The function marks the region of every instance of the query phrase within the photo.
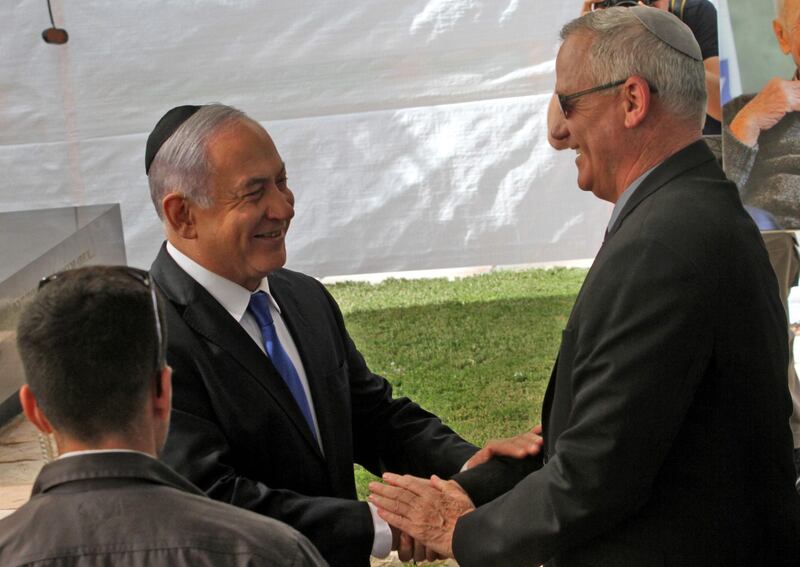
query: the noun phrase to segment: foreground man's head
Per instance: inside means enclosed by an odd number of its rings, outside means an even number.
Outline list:
[[[164,360],[164,322],[159,309],[157,296],[147,273],[133,268],[96,266],[62,272],[44,280],[37,295],[21,317],[17,340],[27,379],[20,393],[23,409],[29,420],[43,433],[54,433],[60,453],[79,450],[121,448],[138,450],[155,456],[163,446],[168,431],[171,394],[170,371]]]

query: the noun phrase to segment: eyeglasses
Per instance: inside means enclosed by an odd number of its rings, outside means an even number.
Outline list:
[[[148,272],[140,269],[124,266],[116,266],[113,268],[123,273],[140,283],[148,289],[151,297],[155,323],[157,346],[155,371],[161,370],[165,365],[165,351],[163,341],[164,335],[162,329],[157,298],[155,288]],[[62,277],[71,270],[67,270],[44,277],[39,282],[37,290],[40,290],[51,282]],[[160,384],[157,380],[157,382],[160,390]]]
[[[628,79],[626,78],[597,86],[567,95],[556,94],[560,109],[564,118],[569,118],[569,113],[573,110],[571,101],[588,94],[605,90],[616,87],[625,83]],[[657,89],[648,83],[648,86],[651,93],[658,93]]]
[[[560,109],[565,119],[568,118],[569,114],[572,109],[572,105],[570,101],[574,101],[576,99],[585,95],[609,89],[623,84],[628,79],[622,79],[590,88],[567,95],[557,94]]]

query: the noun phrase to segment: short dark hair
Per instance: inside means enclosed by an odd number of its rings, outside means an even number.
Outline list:
[[[55,429],[83,441],[95,441],[110,433],[127,433],[135,423],[151,388],[156,387],[156,374],[163,365],[162,356],[166,328],[162,310],[158,309],[162,345],[158,343],[153,298],[147,273],[122,266],[93,266],[63,272],[48,280],[22,314],[18,327],[17,342],[28,384],[44,413]]]

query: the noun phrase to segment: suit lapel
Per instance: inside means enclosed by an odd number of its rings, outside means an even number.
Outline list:
[[[322,380],[329,368],[325,368],[318,354],[322,349],[321,345],[327,344],[330,339],[322,335],[310,319],[312,315],[285,279],[276,277],[271,274],[268,278],[271,294],[281,309],[281,315],[294,341],[302,361],[314,406],[315,415],[319,427],[322,447],[332,451],[337,445],[333,437],[334,433],[341,424],[335,422],[336,409],[331,407],[330,394]],[[332,455],[326,455],[328,461],[333,463]]]
[[[289,389],[270,361],[241,326],[206,290],[180,268],[168,254],[164,244],[151,270],[154,279],[164,294],[173,302],[183,306],[182,316],[187,325],[200,335],[224,351],[261,385],[294,424],[316,453],[322,457],[319,447]],[[233,377],[219,377],[224,380]]]

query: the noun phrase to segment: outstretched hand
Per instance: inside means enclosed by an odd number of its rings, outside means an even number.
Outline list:
[[[504,456],[521,459],[538,454],[541,450],[543,440],[541,436],[542,430],[542,426],[538,425],[528,431],[513,437],[489,440],[486,445],[469,459],[466,464],[467,468],[472,468],[487,461],[496,456]]]
[[[391,525],[423,544],[426,548],[426,553],[434,553],[441,557],[453,557],[452,544],[453,531],[459,517],[475,508],[471,500],[460,486],[454,481],[445,481],[434,475],[428,480],[407,475],[402,476],[389,473],[382,475],[386,484],[372,482],[369,486],[371,493],[368,498],[378,509],[378,514]]]

